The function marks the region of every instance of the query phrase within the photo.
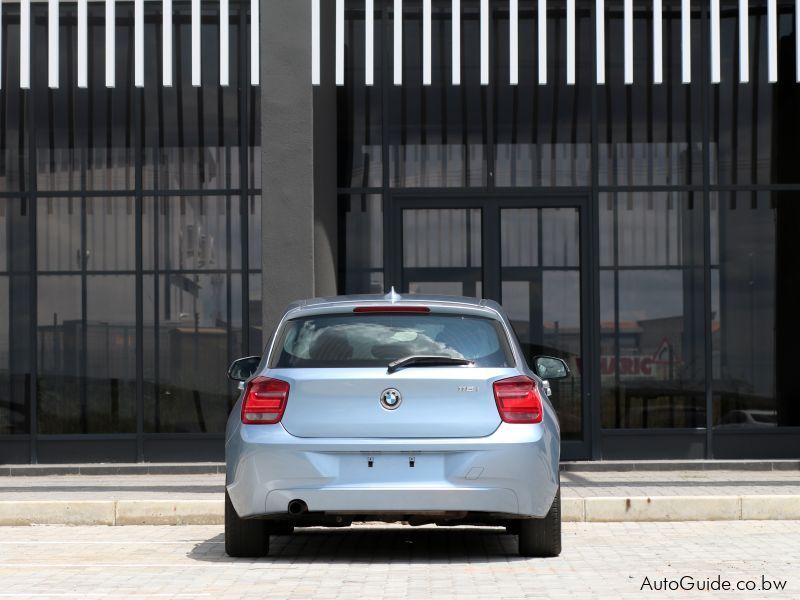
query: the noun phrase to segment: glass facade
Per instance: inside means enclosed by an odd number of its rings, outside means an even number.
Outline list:
[[[623,2],[606,1],[604,82],[596,83],[595,2],[575,1],[575,83],[567,83],[566,2],[547,2],[546,84],[541,83],[537,2],[519,2],[519,82],[510,84],[508,3],[490,2],[489,82],[480,84],[480,1],[461,0],[461,84],[452,84],[450,1],[433,0],[431,86],[422,84],[422,0],[404,2],[402,86],[395,85],[392,67],[393,2],[376,1],[375,86],[364,86],[363,10],[347,8],[347,77],[338,97],[338,152],[341,256],[340,287],[343,292],[379,292],[393,285],[405,291],[455,293],[495,298],[504,305],[527,354],[546,352],[566,357],[576,375],[569,389],[553,388],[565,440],[578,443],[568,454],[577,458],[796,456],[800,449],[800,409],[793,370],[793,341],[800,332],[793,229],[800,220],[800,183],[797,170],[800,86],[795,81],[795,3],[778,0],[778,83],[768,82],[767,0],[749,3],[749,69],[743,79],[739,63],[738,2],[721,1],[721,83],[712,83],[708,57],[710,22],[707,3],[690,2],[690,83],[683,80],[680,2],[663,1],[662,82],[654,83],[653,16],[650,4],[633,6],[633,84],[625,84]]]
[[[159,460],[182,456],[200,460],[218,457],[225,421],[237,394],[225,377],[225,365],[238,356],[261,352],[260,90],[249,83],[249,3],[230,3],[230,86],[219,86],[219,7],[204,4],[201,22],[203,57],[201,87],[191,85],[190,2],[173,2],[173,86],[162,86],[161,3],[145,3],[145,88],[133,88],[133,3],[116,3],[115,87],[106,87],[104,4],[88,3],[88,89],[76,88],[76,5],[60,4],[60,87],[47,87],[47,5],[32,4],[31,89],[19,89],[19,7],[3,4],[3,79],[0,94],[0,375],[0,439],[27,439],[30,459],[49,463],[70,460]]]

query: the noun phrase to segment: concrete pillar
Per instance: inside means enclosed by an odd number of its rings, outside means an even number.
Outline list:
[[[262,289],[265,344],[287,303],[297,299],[336,293],[336,90],[333,84],[333,2],[321,1],[323,87],[314,88],[311,84],[311,1],[261,1],[261,58],[262,224]]]

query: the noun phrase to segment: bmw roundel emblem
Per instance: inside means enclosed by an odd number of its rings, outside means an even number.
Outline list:
[[[402,401],[402,397],[399,391],[393,388],[388,388],[381,393],[380,398],[380,402],[383,407],[388,410],[394,410],[398,408]]]

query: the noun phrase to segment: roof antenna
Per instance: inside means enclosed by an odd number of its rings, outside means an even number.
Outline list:
[[[394,303],[402,299],[402,298],[395,290],[394,286],[392,286],[389,293],[384,296],[384,300]]]

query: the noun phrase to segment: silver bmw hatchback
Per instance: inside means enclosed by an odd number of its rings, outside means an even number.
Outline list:
[[[348,526],[354,521],[401,521],[413,524],[502,526],[518,537],[521,556],[557,556],[561,549],[559,465],[560,439],[558,418],[549,400],[548,381],[569,376],[567,364],[559,358],[534,357],[531,371],[505,314],[496,302],[459,297],[399,295],[392,290],[387,296],[347,296],[300,301],[288,307],[263,357],[241,358],[232,364],[227,375],[240,383],[242,393],[228,421],[226,436],[225,548],[232,557],[267,555],[270,535],[289,535],[295,526]]]

